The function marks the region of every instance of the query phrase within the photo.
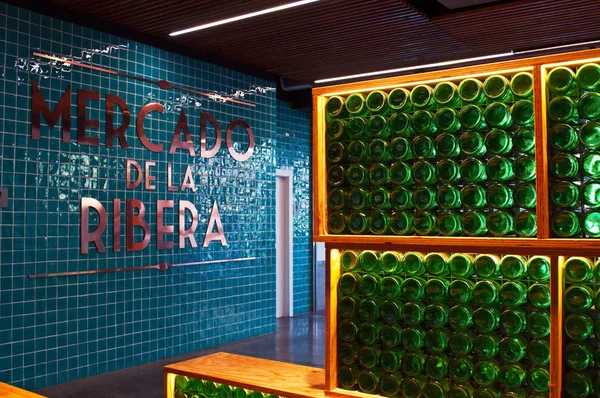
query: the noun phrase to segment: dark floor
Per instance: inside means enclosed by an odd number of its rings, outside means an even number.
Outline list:
[[[52,398],[163,398],[163,366],[216,352],[226,352],[323,368],[325,357],[325,320],[323,315],[314,315],[310,314],[297,316],[292,318],[282,318],[278,320],[276,333],[239,341],[220,346],[134,367],[50,387],[36,391],[40,394]]]

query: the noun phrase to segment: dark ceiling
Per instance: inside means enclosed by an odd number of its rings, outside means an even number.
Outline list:
[[[499,53],[511,50],[524,50],[600,39],[600,0],[539,0],[499,1],[465,9],[449,10],[434,0],[326,0],[177,37],[168,37],[172,31],[287,3],[294,0],[142,0],[72,0],[20,1],[8,0],[13,3],[128,37],[223,64],[228,62],[250,73],[264,71],[302,83],[311,83],[316,79]]]

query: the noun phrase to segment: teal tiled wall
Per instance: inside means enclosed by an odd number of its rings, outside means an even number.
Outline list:
[[[297,146],[309,142],[308,124],[276,101],[273,83],[0,3],[0,187],[9,190],[8,207],[0,209],[0,380],[32,390],[273,331],[275,327],[275,171],[279,163],[299,168],[297,190],[302,196],[309,192],[308,161],[310,149]],[[153,141],[169,146],[180,111],[183,107],[198,154],[200,112],[211,112],[224,131],[230,121],[239,117],[251,125],[256,139],[254,155],[244,164],[231,159],[225,148],[225,130],[221,150],[213,159],[194,158],[180,150],[176,154],[152,153],[142,146],[134,131],[138,110],[149,102],[160,102],[165,110],[163,114],[152,113],[146,120],[146,131]],[[112,221],[104,238],[107,253],[99,253],[91,246],[89,255],[79,254],[80,197],[97,198],[112,215],[112,198],[122,199],[122,252],[112,253]],[[167,236],[176,242],[173,250],[156,250],[156,200],[191,200],[199,210],[198,249],[178,249],[177,234]],[[71,144],[60,141],[60,125],[49,131],[43,118],[40,141],[30,139],[31,79],[36,81],[50,106],[54,107],[69,84],[73,88],[71,111]],[[297,246],[303,251],[296,262],[295,313],[310,309],[309,213],[308,197],[303,196],[298,209],[303,221],[296,221]],[[104,147],[105,97],[108,93],[120,96],[132,111],[132,122],[126,134],[130,149]],[[40,59],[34,51],[73,59],[151,80],[167,80],[172,84],[255,103],[256,108],[234,104],[97,71]],[[143,200],[152,233],[150,245],[140,253],[125,251],[125,199]],[[172,264],[251,257],[256,260],[172,268],[166,271],[149,270],[93,275],[28,279],[31,274],[147,266],[164,261]],[[88,129],[88,135],[100,138],[100,147],[78,145],[76,139],[77,90],[82,89],[100,91],[100,102],[88,101],[87,118],[100,119],[100,130]],[[156,191],[125,188],[125,160],[155,161]],[[213,200],[218,203],[229,247],[225,248],[214,242],[207,248],[201,248]],[[175,185],[181,182],[187,165],[191,165],[198,189],[195,193],[167,191],[167,163],[172,164]],[[246,134],[236,130],[233,137],[238,151],[244,151],[247,141]],[[178,225],[175,211],[168,211],[164,224]],[[277,129],[279,109],[286,127]],[[120,124],[121,116],[117,115],[114,124]]]
[[[294,227],[293,247],[294,257],[294,315],[312,311],[313,248],[312,239],[312,188],[311,157],[312,141],[311,114],[291,109],[290,104],[279,100],[277,104],[277,140],[276,163],[278,169],[288,169],[293,171],[294,203],[294,213],[293,217]]]

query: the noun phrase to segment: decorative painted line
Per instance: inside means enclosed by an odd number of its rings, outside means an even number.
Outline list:
[[[192,89],[176,86],[165,80],[152,80],[126,74],[108,69],[74,61],[64,58],[57,57],[36,52],[32,52],[34,56],[65,63],[72,65],[90,69],[131,79],[157,85],[159,87],[163,89],[174,89],[201,95],[213,99],[221,99],[226,102],[228,101],[252,107],[256,107],[256,105],[251,103],[246,102],[221,96],[217,94],[211,94],[202,92]]]
[[[27,276],[31,279],[42,278],[70,276],[83,275],[90,275],[108,273],[113,273],[129,271],[136,271],[141,270],[156,269],[161,271],[165,271],[173,267],[180,267],[197,265],[212,264],[231,262],[238,262],[254,260],[257,259],[254,257],[245,257],[247,258],[227,259],[184,263],[176,264],[172,264],[165,262],[161,262],[155,265],[134,267],[99,270],[78,271],[57,273],[35,274]]]

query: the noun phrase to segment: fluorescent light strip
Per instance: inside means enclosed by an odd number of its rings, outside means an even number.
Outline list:
[[[374,76],[421,69],[459,64],[490,59],[506,57],[514,55],[513,51],[503,53],[457,60],[440,62],[436,63],[415,66],[393,69],[365,73],[338,77],[315,80],[316,84],[352,79]]]
[[[583,42],[571,44],[562,45],[543,48],[530,50],[518,51],[513,52],[518,55],[539,52],[548,51],[558,49],[574,47],[583,46],[593,44],[599,44],[600,40],[595,40],[593,41]]]
[[[303,0],[278,6],[267,9],[238,16],[214,22],[193,27],[178,31],[173,32],[168,35],[172,36],[176,36],[209,28],[225,24],[258,16],[283,10],[319,1],[320,0]]]

